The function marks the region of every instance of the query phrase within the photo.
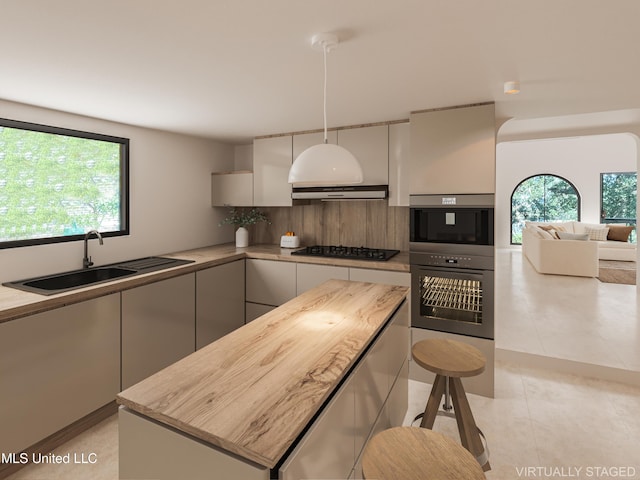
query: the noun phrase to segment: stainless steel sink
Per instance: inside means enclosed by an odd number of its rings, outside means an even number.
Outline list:
[[[44,295],[50,295],[64,292],[120,278],[148,273],[178,266],[194,262],[190,260],[186,260],[163,257],[147,257],[105,266],[72,271],[40,277],[5,283],[2,285]]]

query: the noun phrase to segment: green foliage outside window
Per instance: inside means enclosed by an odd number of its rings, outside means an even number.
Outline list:
[[[553,175],[537,175],[524,180],[514,189],[511,200],[511,244],[521,244],[522,238],[522,230],[525,225],[525,221],[543,222],[566,221],[579,221],[579,211],[580,199],[576,188],[566,179]]]
[[[93,228],[102,232],[118,232],[124,228],[122,210],[122,143],[111,141],[5,126],[0,126],[0,246],[16,246],[6,243],[48,238],[80,235]]]
[[[605,173],[601,174],[601,223],[606,223],[608,224],[617,223],[625,225],[636,225],[637,217],[636,211],[637,199],[637,173],[633,172],[625,172],[621,173]],[[630,240],[635,243],[637,232],[633,231]]]

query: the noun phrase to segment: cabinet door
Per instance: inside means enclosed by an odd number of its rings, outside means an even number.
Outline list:
[[[495,193],[495,121],[494,104],[475,106],[423,112],[412,114],[410,124],[410,167],[411,173],[410,194],[436,194]]]
[[[0,452],[19,452],[114,400],[120,388],[120,294],[114,294],[0,324],[0,391],[2,395],[0,402]]]
[[[363,185],[387,185],[389,180],[388,171],[389,165],[388,154],[389,150],[388,137],[388,125],[378,125],[369,127],[345,129],[338,131],[338,144],[344,147],[352,153],[360,163],[363,169],[364,177]]]
[[[196,272],[196,349],[201,348],[244,325],[245,281],[245,273],[244,260],[240,260]]]
[[[410,178],[409,154],[410,144],[410,123],[389,124],[389,195],[388,206],[409,206]]]
[[[267,138],[255,139],[253,144],[254,166],[254,206],[292,206],[291,191],[291,186],[288,182],[288,177],[292,162],[292,135]]]
[[[189,274],[161,281],[122,292],[122,388],[125,389],[195,351],[195,274]]]
[[[409,359],[410,345],[409,301],[405,301],[403,305],[399,309],[394,316],[393,323],[389,326],[388,341],[388,348],[389,376],[390,380],[389,387],[390,389],[400,369]]]
[[[253,206],[253,172],[242,171],[244,172],[212,173],[212,206]]]
[[[385,345],[385,331],[372,347],[366,356],[353,374],[353,385],[356,392],[355,403],[355,451],[358,456],[370,434],[371,429],[379,415],[387,396],[388,378],[387,359]]]
[[[245,324],[250,322],[256,319],[272,310],[276,308],[275,306],[246,302],[245,305]]]
[[[398,375],[392,388],[387,401],[387,407],[390,426],[393,427],[402,426],[408,410],[408,375],[409,371],[408,360],[406,360],[401,367],[398,373]]]
[[[283,304],[296,296],[296,263],[257,259],[246,259],[246,301],[265,305],[278,306]]]
[[[354,399],[355,393],[351,382],[346,382],[336,394],[280,469],[278,480],[323,479],[347,479],[353,468],[355,459],[354,448]]]
[[[358,281],[403,286],[409,287],[411,283],[411,276],[409,272],[401,272],[356,268],[349,268],[349,279],[353,281]]]
[[[306,264],[299,263],[297,266],[297,296],[304,292],[328,280],[332,279],[349,280],[349,269],[346,267],[341,267],[324,265]]]
[[[313,132],[315,133],[297,134],[293,135],[293,160],[295,160],[303,151],[312,146],[324,143],[324,132]],[[337,131],[333,130],[327,132],[328,143],[333,144],[337,144]]]

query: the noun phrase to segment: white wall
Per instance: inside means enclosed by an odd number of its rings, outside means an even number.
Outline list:
[[[533,175],[545,173],[553,174],[566,178],[578,189],[581,197],[581,220],[590,223],[600,223],[600,172],[624,172],[637,171],[638,150],[636,136],[629,134],[620,134],[598,135],[564,138],[542,139],[499,143],[496,148],[496,200],[495,217],[496,247],[505,247],[510,245],[510,199],[514,188],[524,179]]]
[[[90,241],[90,252],[96,265],[152,255],[162,254],[231,241],[233,237],[232,229],[217,227],[218,223],[226,212],[210,206],[211,197],[210,174],[213,170],[233,170],[234,156],[233,146],[210,140],[121,124],[0,100],[0,117],[129,138],[130,142],[130,236],[106,238],[100,247],[96,239]],[[0,250],[0,282],[9,281],[78,268],[82,267],[83,245],[81,241],[50,245],[5,249]]]

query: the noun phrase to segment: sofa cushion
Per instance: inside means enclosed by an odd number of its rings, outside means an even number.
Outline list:
[[[582,222],[581,222],[575,221],[577,222],[573,222],[574,226],[574,228],[573,232],[576,233],[586,233],[586,228],[598,229],[601,228],[606,228],[606,226],[602,224],[593,224]]]
[[[589,235],[586,233],[580,234],[576,233],[564,232],[558,232],[558,238],[561,240],[570,240],[589,241]]]
[[[605,249],[628,250],[635,250],[637,245],[628,242],[610,241],[598,241],[597,243],[600,249]]]
[[[549,231],[545,229],[540,226],[533,226],[529,229],[533,232],[534,232],[537,237],[543,239],[555,239],[556,237]]]
[[[609,227],[602,227],[596,228],[585,226],[585,231],[588,235],[590,240],[597,241],[606,241],[609,230]]]
[[[633,226],[628,226],[612,224],[606,224],[609,229],[607,236],[607,240],[623,242],[628,242],[630,234],[635,227]]]
[[[574,227],[574,223],[578,223],[573,221],[565,222],[541,222],[525,221],[525,227],[541,226],[545,226],[553,228],[557,230],[563,229],[567,232],[575,233]]]

